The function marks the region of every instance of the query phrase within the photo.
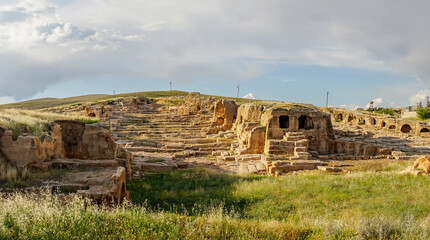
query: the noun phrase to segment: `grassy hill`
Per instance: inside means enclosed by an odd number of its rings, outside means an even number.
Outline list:
[[[87,103],[107,100],[117,98],[140,97],[142,96],[150,98],[160,98],[178,96],[187,96],[190,92],[172,90],[174,91],[156,91],[138,92],[118,94],[117,95],[99,94],[85,95],[72,97],[62,98],[44,98],[25,101],[1,105],[0,104],[0,109],[9,108],[18,108],[22,109],[35,110],[59,107],[81,103],[83,104]],[[240,98],[230,97],[211,95],[202,94],[202,96],[207,97],[212,97],[229,100],[235,101],[238,105],[246,103],[257,102],[266,106],[273,107],[288,107],[311,108],[315,108],[315,106],[308,104],[274,101],[257,100],[253,99]]]
[[[189,92],[179,91],[150,91],[146,92],[139,92],[119,94],[116,95],[100,94],[85,95],[72,97],[62,98],[44,98],[25,101],[15,103],[0,105],[0,108],[20,108],[24,109],[35,110],[63,106],[80,103],[94,102],[116,98],[137,97],[144,96],[150,98],[166,97],[175,96],[186,96]]]

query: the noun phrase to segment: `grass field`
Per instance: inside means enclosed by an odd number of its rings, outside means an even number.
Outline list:
[[[81,103],[94,102],[112,99],[115,98],[138,97],[143,96],[150,98],[162,97],[179,96],[185,96],[189,93],[180,91],[154,91],[150,92],[140,92],[119,94],[115,95],[101,94],[87,95],[65,98],[48,98],[38,99],[20,102],[8,104],[0,105],[0,108],[20,108],[34,110],[42,109],[51,108],[76,104]]]
[[[12,195],[0,198],[0,238],[31,239],[197,239],[428,239],[430,235],[430,204],[426,197],[430,195],[430,178],[402,175],[397,172],[412,162],[405,162],[400,164],[390,165],[378,172],[357,172],[345,174],[333,174],[314,172],[295,175],[287,175],[276,178],[263,176],[235,176],[204,169],[182,170],[166,173],[147,174],[145,180],[135,180],[128,183],[128,189],[131,193],[133,203],[120,207],[99,207],[77,198],[64,200],[61,196],[48,194]]]
[[[8,104],[0,105],[0,109],[3,108],[19,108],[33,110],[45,109],[68,106],[78,104],[86,104],[84,103],[103,101],[120,98],[135,97],[140,97],[142,96],[150,98],[162,98],[176,96],[187,96],[189,92],[180,91],[154,91],[142,92],[126,93],[114,95],[100,94],[91,95],[87,95],[65,98],[47,98],[31,100]],[[201,95],[208,97],[215,97],[229,100],[233,100],[240,104],[257,101],[258,100],[240,98],[228,97],[217,96],[209,95]]]
[[[18,109],[0,109],[0,127],[2,127],[13,131],[13,135],[15,139],[16,138],[24,133],[36,136],[41,136],[45,132],[49,131],[49,123],[58,120],[75,120],[80,121],[86,123],[94,123],[100,121],[97,119],[91,118],[75,115],[44,112],[28,110]]]

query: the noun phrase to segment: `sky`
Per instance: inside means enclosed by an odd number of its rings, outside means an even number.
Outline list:
[[[376,105],[384,107],[414,105],[430,96],[430,34],[426,27],[430,20],[430,1],[370,0],[355,1],[335,0],[248,0],[244,1],[216,0],[208,1],[190,0],[0,0],[0,104],[37,98],[52,97],[64,97],[100,93],[106,94],[142,91],[169,90],[169,81],[175,90],[192,91],[223,96],[236,96],[239,84],[239,95],[261,99],[298,102],[326,106],[326,93],[329,92],[329,105],[348,108],[365,107],[372,99]]]

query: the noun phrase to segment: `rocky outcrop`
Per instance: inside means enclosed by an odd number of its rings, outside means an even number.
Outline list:
[[[213,112],[214,110],[214,103],[217,99],[210,97],[202,97],[200,93],[196,92],[192,92],[190,93],[189,93],[184,104],[178,111],[182,114],[191,115],[195,115],[200,113],[204,113]]]
[[[421,170],[428,174],[430,174],[430,156],[426,156],[417,159],[414,164],[413,169],[417,170]]]
[[[91,186],[87,190],[80,190],[76,193],[92,199],[97,202],[102,203],[113,203],[121,204],[125,199],[129,199],[129,193],[126,189],[126,169],[123,167],[118,167],[114,172],[107,172],[113,175],[106,175],[106,173],[100,174],[100,177],[96,178],[91,178],[90,183],[89,180],[84,181]]]
[[[56,121],[56,123],[60,125],[63,142],[64,154],[65,158],[84,159],[91,159],[95,160],[104,159],[115,159],[115,144],[111,136],[110,130],[97,123],[93,124],[84,124],[79,122],[67,120]]]
[[[237,115],[237,111],[238,107],[234,101],[222,100],[218,100],[214,105],[214,115],[211,128],[208,131],[209,134],[214,134],[219,132],[222,131],[230,130],[232,127]]]
[[[18,139],[14,141],[12,137],[12,131],[0,128],[0,150],[3,156],[7,159],[13,164],[19,168],[25,168],[32,164],[37,164],[49,159],[56,157],[60,157],[62,153],[61,152],[57,145],[61,145],[61,138],[55,138],[58,130],[58,127],[54,129],[54,136],[49,135],[45,135],[41,137],[31,136],[22,136],[18,137]]]

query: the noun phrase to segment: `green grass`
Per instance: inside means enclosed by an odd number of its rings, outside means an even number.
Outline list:
[[[127,187],[131,193],[133,204],[127,204],[121,207],[111,207],[92,205],[88,201],[78,198],[64,199],[61,195],[41,194],[15,194],[0,198],[0,239],[428,239],[430,235],[430,204],[428,200],[430,178],[401,175],[395,172],[401,165],[392,165],[379,172],[359,172],[348,174],[332,174],[317,172],[295,175],[286,175],[278,178],[261,176],[235,176],[202,169],[180,170],[168,173],[147,174],[145,180],[137,180],[129,182]]]
[[[358,221],[361,217],[380,216],[396,218],[407,215],[420,219],[430,216],[430,204],[427,199],[430,191],[426,186],[430,184],[430,178],[422,177],[416,177],[394,173],[361,172],[342,175],[333,175],[320,172],[301,175],[288,175],[280,178],[255,176],[243,177],[222,174],[204,170],[187,170],[168,173],[147,174],[145,180],[132,181],[128,185],[134,203],[141,204],[145,202],[151,208],[168,211],[173,210],[182,213],[190,213],[198,207],[202,208],[224,206],[228,212],[233,211],[246,219],[283,221],[294,224],[322,217],[332,220],[341,219],[352,221]]]
[[[94,102],[110,100],[114,98],[138,97],[143,96],[150,98],[162,97],[179,96],[185,96],[189,93],[181,91],[152,91],[148,92],[140,92],[119,94],[115,95],[101,94],[86,95],[73,97],[63,98],[48,98],[38,99],[20,102],[8,104],[0,105],[0,108],[20,108],[34,110],[52,108],[63,106],[67,106],[83,104],[90,102]]]
[[[94,102],[103,101],[108,101],[111,105],[113,99],[133,97],[140,97],[142,96],[155,99],[162,104],[165,104],[175,106],[183,103],[185,99],[175,99],[163,100],[159,98],[164,98],[177,96],[182,97],[187,96],[188,92],[172,90],[174,91],[157,91],[139,92],[118,94],[114,95],[102,94],[87,95],[64,98],[48,98],[38,99],[14,103],[1,105],[0,108],[18,108],[34,110],[45,109],[51,109],[81,105]],[[212,97],[234,101],[239,105],[246,103],[253,103],[273,107],[285,107],[308,108],[316,108],[315,106],[308,104],[293,103],[274,101],[268,101],[231,97],[208,95],[202,94],[203,97]]]

